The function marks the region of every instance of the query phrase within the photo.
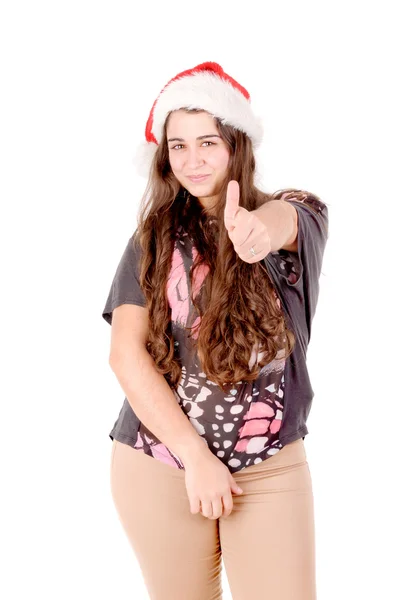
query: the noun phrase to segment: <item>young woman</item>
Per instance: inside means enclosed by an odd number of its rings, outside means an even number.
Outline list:
[[[119,264],[102,315],[112,325],[110,364],[126,397],[112,431],[111,488],[118,515],[140,565],[151,600],[207,600],[221,598],[221,557],[234,599],[312,600],[316,599],[314,514],[311,478],[303,440],[308,432],[306,422],[314,395],[306,366],[306,354],[319,292],[319,280],[328,231],[328,206],[315,195],[295,188],[266,194],[257,187],[256,151],[262,139],[262,125],[251,109],[249,92],[212,61],[178,74],[163,88],[153,106],[146,125],[146,148],[141,147],[141,170],[146,161],[148,184],[140,207],[138,227],[129,239]]]

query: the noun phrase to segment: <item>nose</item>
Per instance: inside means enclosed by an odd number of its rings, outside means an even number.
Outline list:
[[[194,147],[189,149],[188,148],[187,157],[187,166],[188,168],[193,170],[198,168],[199,167],[204,164],[204,160],[201,154],[201,152],[199,148]]]

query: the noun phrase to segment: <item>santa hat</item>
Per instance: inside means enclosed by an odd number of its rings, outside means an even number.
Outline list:
[[[145,141],[140,144],[136,153],[134,161],[139,174],[148,177],[151,164],[162,135],[164,123],[169,112],[183,108],[195,109],[202,109],[219,118],[224,124],[228,124],[246,133],[252,141],[254,150],[260,146],[263,135],[263,129],[261,119],[252,112],[250,95],[246,89],[224,71],[220,65],[214,62],[204,62],[191,69],[181,72],[169,81],[159,94],[152,107],[145,127]]]

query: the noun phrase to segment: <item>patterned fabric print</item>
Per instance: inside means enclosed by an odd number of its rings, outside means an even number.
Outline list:
[[[281,192],[277,192],[273,195],[273,199],[292,200],[299,202],[304,203],[309,207],[316,213],[321,213],[324,209],[325,205],[316,195],[306,191],[291,188],[291,189],[284,190]]]
[[[167,293],[172,315],[172,330],[175,341],[175,350],[182,363],[182,378],[175,393],[176,399],[192,425],[210,449],[229,469],[232,473],[262,461],[278,452],[282,446],[278,438],[283,414],[284,380],[285,359],[283,349],[273,361],[261,369],[258,379],[253,382],[238,382],[230,394],[225,395],[216,384],[207,379],[185,330],[185,326],[197,325],[199,318],[190,299],[189,279],[188,275],[197,251],[190,241],[186,233],[182,233],[176,241],[167,288]],[[134,447],[163,462],[181,469],[185,468],[181,460],[163,444],[140,422]],[[208,271],[207,267],[196,271],[193,293],[195,297],[200,291]],[[261,359],[254,348],[249,365]],[[274,291],[279,308],[280,301]],[[293,270],[295,265],[286,265]]]
[[[301,267],[298,255],[297,254],[293,254],[285,250],[281,249],[278,251],[271,254],[277,254],[280,269],[282,270],[288,279],[291,284],[295,284],[298,280],[300,276]]]

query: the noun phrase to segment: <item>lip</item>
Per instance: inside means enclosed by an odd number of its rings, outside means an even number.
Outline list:
[[[188,179],[194,183],[198,183],[203,181],[207,179],[211,175],[204,175],[200,176],[189,176]]]

